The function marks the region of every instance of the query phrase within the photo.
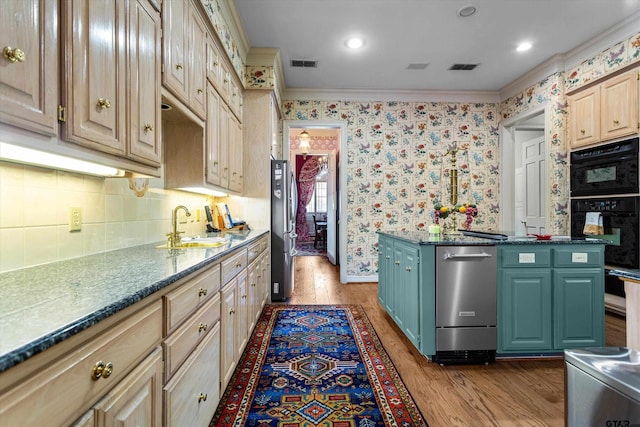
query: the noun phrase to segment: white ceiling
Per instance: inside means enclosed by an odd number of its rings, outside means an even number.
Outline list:
[[[477,0],[471,1],[449,0],[234,0],[251,47],[280,48],[286,89],[316,89],[485,91],[497,91],[555,55],[568,53],[590,40],[640,15],[640,0]],[[343,43],[353,34],[365,38],[365,47],[357,51],[348,50]],[[318,60],[317,68],[290,68],[292,59]],[[470,63],[479,64],[474,71],[452,71],[447,69],[454,63]],[[477,7],[477,12],[469,18],[457,17],[457,10],[471,4]],[[531,41],[533,48],[525,53],[516,52],[515,47],[523,40]],[[407,70],[408,65],[417,63],[429,63],[424,70]]]

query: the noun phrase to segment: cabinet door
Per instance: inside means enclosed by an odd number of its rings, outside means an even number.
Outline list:
[[[554,269],[554,347],[558,349],[588,347],[600,347],[604,345],[604,275],[601,268],[592,268],[570,269]]]
[[[126,121],[125,84],[126,56],[125,23],[126,19],[124,2],[109,1],[78,0],[71,2],[63,2],[64,58],[63,106],[67,107],[66,122],[62,128],[63,138],[81,145],[112,154],[124,155],[126,151]]]
[[[600,140],[600,90],[599,86],[595,86],[568,97],[570,117],[569,116],[570,134],[570,146],[573,148],[595,143]]]
[[[213,86],[209,83],[207,91],[207,110],[206,133],[206,181],[211,185],[221,186],[220,155],[220,122],[219,118],[220,110],[220,98]]]
[[[129,14],[129,54],[128,85],[130,129],[129,156],[141,162],[156,166],[160,165],[162,153],[161,142],[161,93],[160,89],[161,37],[160,17],[158,12],[151,6],[147,0],[139,0],[132,4]]]
[[[235,367],[237,350],[236,349],[237,317],[237,305],[236,301],[237,291],[237,282],[234,278],[221,292],[221,363],[220,372],[222,384],[222,388],[226,387]]]
[[[189,102],[190,107],[199,117],[204,119],[206,116],[206,105],[207,101],[206,88],[206,71],[205,67],[206,55],[206,28],[203,21],[195,8],[191,6],[190,11],[189,38],[189,73],[188,80]]]
[[[601,133],[602,141],[638,133],[638,124],[637,119],[638,115],[637,82],[638,70],[633,70],[606,81],[601,84]]]
[[[144,426],[162,426],[162,350],[158,348],[102,399],[94,408],[97,427]]]
[[[228,107],[223,101],[219,105],[219,118],[218,123],[219,139],[218,137],[219,145],[219,159],[220,181],[220,186],[224,188],[228,188],[229,184],[230,169],[229,168],[229,127],[230,115]]]
[[[237,320],[236,343],[236,361],[239,359],[246,345],[249,331],[248,316],[248,293],[247,272],[245,270],[239,274],[237,278],[237,290],[238,294],[237,305]]]
[[[220,52],[217,46],[216,41],[212,35],[208,33],[207,42],[206,69],[206,75],[208,80],[216,87],[220,86],[221,78],[221,59]]]
[[[402,308],[398,314],[401,319],[402,329],[412,343],[419,348],[419,295],[419,248],[406,245],[402,245],[402,262],[400,266],[401,278],[400,286],[402,287],[400,295],[396,294],[402,302],[400,304]]]
[[[391,256],[392,258],[391,248],[386,238],[379,236],[379,244],[378,248],[379,252],[378,263],[378,300],[381,306],[388,312],[390,308],[388,305],[388,292],[390,285],[390,281],[389,274],[391,270]]]
[[[164,388],[165,408],[165,426],[170,427],[205,427],[209,425],[219,401],[220,389],[220,324],[216,323],[207,335]]]
[[[11,0],[2,3],[2,11],[3,21],[0,27],[0,37],[3,41],[4,54],[10,56],[1,58],[3,65],[0,69],[0,121],[23,128],[49,135],[57,135],[58,131],[57,115],[59,74],[58,59],[58,27],[54,23],[58,22],[58,2],[47,0]]]
[[[229,143],[228,160],[230,172],[229,179],[229,190],[233,191],[237,193],[241,193],[243,188],[243,153],[242,126],[233,114],[229,114],[230,119],[228,132],[229,134]]]
[[[547,269],[505,269],[502,273],[502,279],[498,285],[498,351],[535,351],[552,349],[552,300],[551,271]]]
[[[248,274],[247,278],[248,286],[247,285],[248,293],[248,330],[249,332],[253,330],[260,315],[262,293],[259,288],[260,284],[259,283],[261,279],[260,273],[262,259],[261,254],[248,268]]]
[[[188,98],[188,82],[187,71],[189,54],[188,39],[188,35],[187,31],[190,20],[190,3],[186,0],[168,0],[162,2],[163,52],[163,85],[169,89],[172,93],[187,104]]]

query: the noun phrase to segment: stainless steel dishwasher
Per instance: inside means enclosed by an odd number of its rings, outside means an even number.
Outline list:
[[[468,246],[437,246],[436,251],[436,353],[432,359],[440,364],[467,363],[487,363],[495,360],[495,351],[497,347],[496,320],[496,304],[497,250],[495,245],[470,245]]]

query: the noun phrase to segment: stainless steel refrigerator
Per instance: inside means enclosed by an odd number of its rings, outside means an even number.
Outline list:
[[[295,253],[295,226],[298,200],[295,176],[290,163],[283,160],[271,160],[271,301],[285,301],[290,297],[294,286],[294,278],[293,257]]]

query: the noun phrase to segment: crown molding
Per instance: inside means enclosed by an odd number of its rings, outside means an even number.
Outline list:
[[[538,83],[544,79],[555,73],[565,71],[565,58],[563,54],[557,54],[532,69],[502,88],[499,92],[501,102],[524,91],[528,88]]]
[[[575,48],[569,51],[565,55],[565,61],[566,69],[570,69],[580,64],[585,61],[594,57],[604,51],[638,33],[640,28],[640,10],[631,15],[626,19],[615,26]]]
[[[498,91],[446,91],[424,90],[377,90],[373,91],[363,90],[337,89],[332,90],[318,89],[284,89],[283,94],[284,100],[327,101],[352,101],[363,102],[370,101],[393,102],[461,102],[484,103],[498,103],[500,100]]]

